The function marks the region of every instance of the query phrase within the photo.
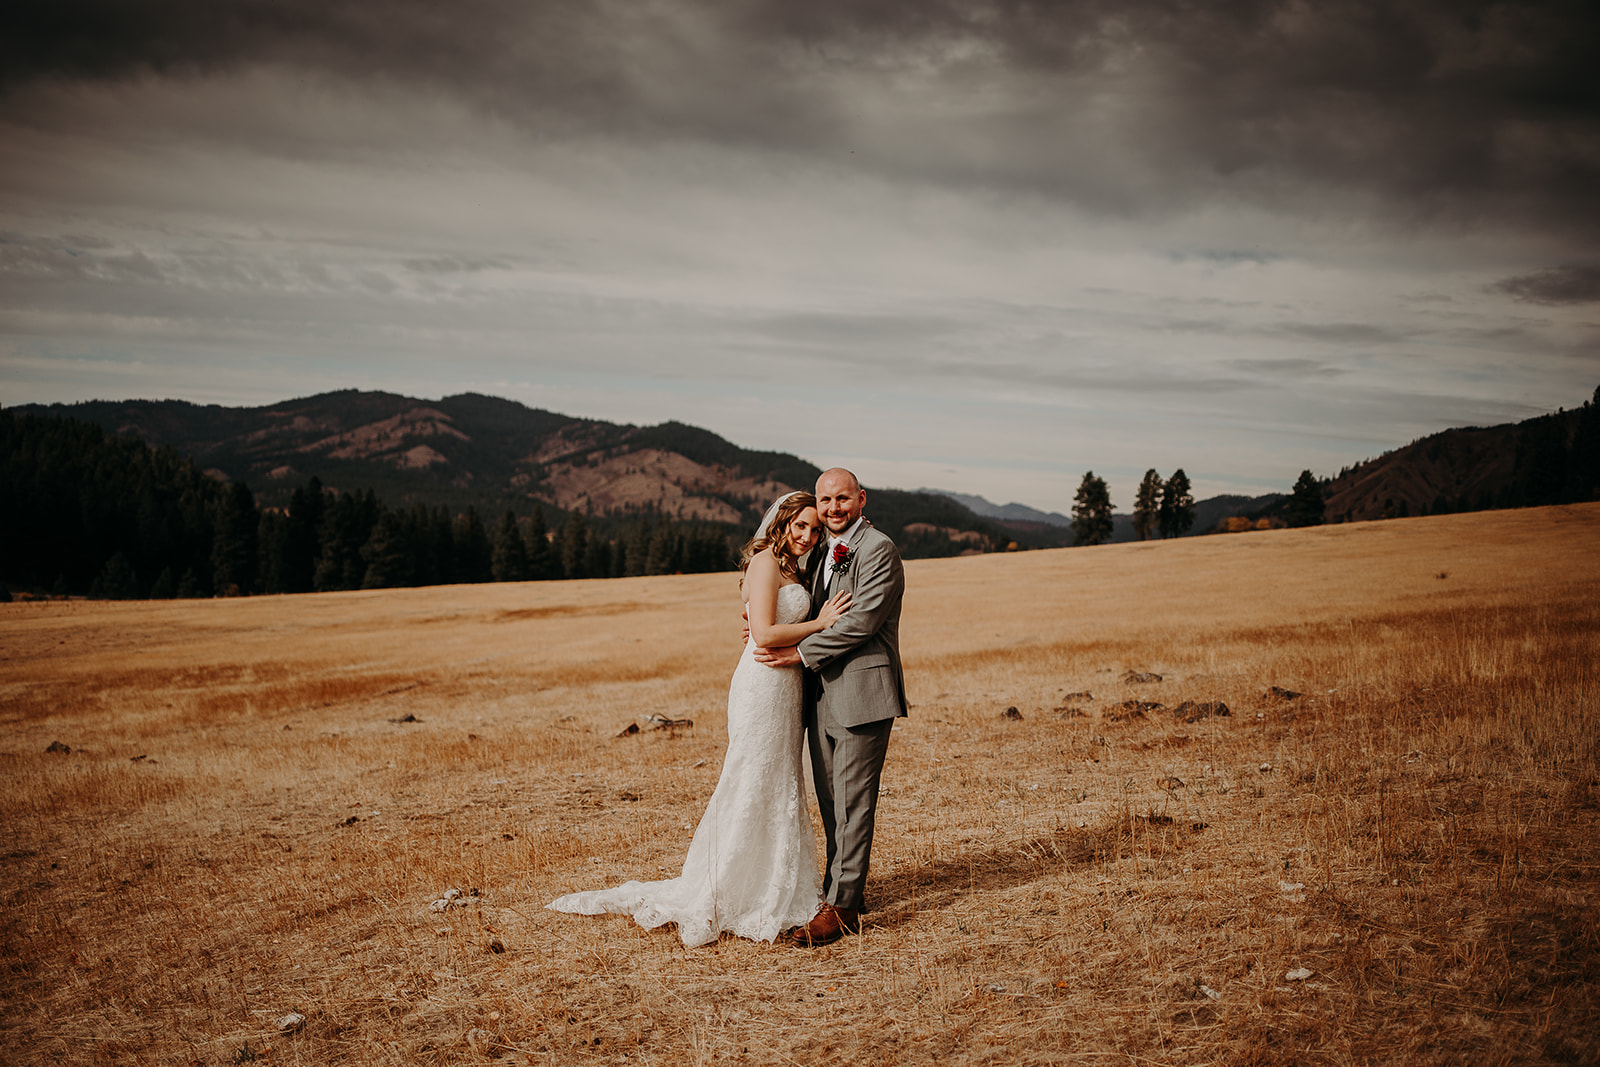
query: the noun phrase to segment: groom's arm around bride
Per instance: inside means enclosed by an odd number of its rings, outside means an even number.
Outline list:
[[[903,566],[892,540],[865,522],[850,550],[848,571],[834,575],[826,593],[836,593],[842,585],[852,595],[851,608],[830,627],[806,638],[797,647],[803,663],[820,677],[824,691],[837,690],[845,673],[863,675],[850,680],[849,698],[828,700],[833,717],[843,725],[856,726],[906,714],[906,706],[898,640],[899,617],[905,584]],[[833,561],[825,556],[819,566],[832,569]]]

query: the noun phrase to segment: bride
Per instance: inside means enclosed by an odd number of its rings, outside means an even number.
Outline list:
[[[788,929],[807,923],[817,911],[820,895],[813,835],[805,802],[802,775],[802,680],[800,667],[771,668],[754,661],[755,648],[789,646],[832,625],[849,608],[850,594],[841,592],[824,604],[816,619],[806,622],[811,598],[800,578],[806,559],[821,537],[821,523],[813,494],[793,491],[774,503],[740,558],[750,635],[729,686],[728,745],[720,778],[692,840],[679,878],[649,882],[630,881],[614,888],[567,894],[546,905],[552,910],[582,914],[629,914],[646,930],[676,922],[682,942],[689,948],[715,941],[723,932],[769,942]]]

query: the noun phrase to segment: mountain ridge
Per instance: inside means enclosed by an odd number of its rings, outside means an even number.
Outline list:
[[[638,518],[715,523],[739,530],[753,526],[769,503],[783,492],[812,485],[821,468],[793,454],[742,448],[708,430],[672,420],[648,427],[569,416],[482,394],[463,393],[428,401],[393,393],[347,389],[251,407],[202,405],[180,400],[85,401],[76,404],[18,405],[12,411],[74,418],[189,455],[211,475],[248,484],[263,507],[282,508],[313,475],[334,491],[372,490],[393,506],[425,504],[527,515],[535,505],[614,527]],[[871,517],[913,557],[997,550],[1016,538],[1013,534],[946,497],[883,488],[872,490]]]
[[[19,405],[7,410],[67,416],[184,452],[214,476],[244,481],[265,507],[285,507],[294,489],[313,475],[335,490],[369,489],[397,505],[415,503],[526,513],[536,505],[617,523],[648,516],[737,527],[752,526],[770,500],[788,489],[810,486],[819,467],[793,454],[743,448],[708,430],[673,420],[645,427],[566,415],[471,391],[426,401],[394,393],[344,389],[253,407],[231,407],[167,399]],[[1340,522],[1590,498],[1600,494],[1600,393],[1590,403],[1516,423],[1445,429],[1321,479],[1325,521]],[[1022,548],[1070,545],[1070,517],[1016,503],[997,505],[981,496],[946,490],[873,488],[871,517],[914,556],[999,550],[1015,540]],[[1196,502],[1192,535],[1281,523],[1287,494],[1223,495]],[[1113,516],[1113,543],[1134,540],[1130,515]]]

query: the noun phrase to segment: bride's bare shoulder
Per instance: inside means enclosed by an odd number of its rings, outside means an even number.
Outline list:
[[[773,558],[769,552],[764,551],[755,554],[751,559],[746,570],[746,580],[747,584],[753,580],[776,584],[780,577],[780,571],[777,560]]]

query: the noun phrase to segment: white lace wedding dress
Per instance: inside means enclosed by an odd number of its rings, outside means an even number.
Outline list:
[[[581,914],[629,914],[646,930],[675,922],[684,945],[693,947],[715,941],[724,931],[755,940],[773,940],[783,931],[808,922],[817,910],[820,890],[812,832],[805,800],[802,774],[801,667],[774,669],[755,662],[753,642],[748,642],[730,683],[728,703],[728,745],[718,785],[694,834],[679,878],[649,882],[631,881],[609,889],[566,894],[546,906],[553,910]],[[784,585],[777,592],[777,623],[802,622],[808,613],[809,596],[800,585]]]

